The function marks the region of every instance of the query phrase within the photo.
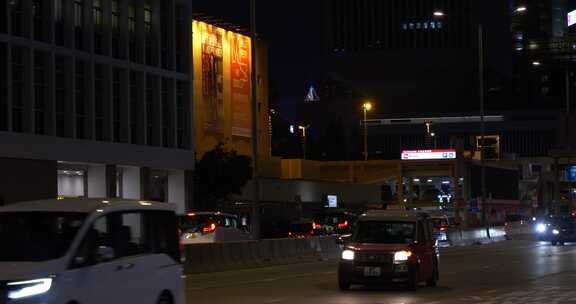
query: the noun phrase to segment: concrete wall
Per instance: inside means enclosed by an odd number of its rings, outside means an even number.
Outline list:
[[[1,170],[0,179],[0,205],[20,201],[44,199],[54,199],[58,196],[57,175],[57,161],[51,161],[27,160],[0,158],[0,165]]]
[[[261,187],[261,191],[260,200],[267,202],[294,202],[298,195],[303,203],[323,202],[323,194],[338,196],[338,201],[342,203],[377,203],[381,201],[381,190],[379,185],[372,185],[330,182],[299,180],[260,179]],[[243,194],[236,199],[250,201],[252,198],[252,185],[250,181],[244,189]]]
[[[182,171],[172,171],[168,173],[168,193],[167,202],[174,203],[177,207],[177,213],[182,214],[186,211],[185,196],[186,196],[185,189],[185,173]]]
[[[87,180],[88,188],[88,198],[103,198],[107,197],[106,190],[106,167],[103,165],[89,165],[87,175],[88,182]]]
[[[122,184],[123,182],[123,198],[130,199],[141,199],[141,191],[140,172],[140,168],[136,167],[122,167],[123,173],[122,177],[123,179]]]

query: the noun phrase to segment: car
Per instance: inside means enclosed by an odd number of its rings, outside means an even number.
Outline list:
[[[508,214],[505,218],[505,231],[508,236],[527,235],[534,234],[535,228],[538,233],[538,225],[541,222],[537,222],[536,227],[533,222],[528,216],[516,214]]]
[[[0,207],[0,238],[2,245],[0,252],[0,303],[15,304],[35,303],[52,304],[75,303],[89,304],[116,303],[185,304],[184,293],[183,268],[180,262],[180,252],[175,211],[171,204],[145,201],[69,199],[63,200],[47,200],[26,202]]]
[[[305,238],[314,236],[314,222],[310,220],[299,220],[291,223],[289,229],[288,236],[294,238]]]
[[[440,242],[444,243],[448,242],[447,234],[448,230],[457,226],[455,223],[454,219],[446,215],[431,215],[431,219],[433,226],[433,230],[434,228],[433,234],[434,238]]]
[[[571,216],[558,216],[550,220],[550,225],[547,231],[547,236],[550,242],[553,246],[558,245],[563,245],[568,242],[576,242],[576,218]]]
[[[352,231],[354,223],[356,222],[357,216],[353,213],[342,210],[329,210],[318,213],[314,217],[314,226],[315,234],[320,235],[342,235],[350,233]]]
[[[344,291],[349,290],[352,285],[381,285],[403,283],[411,290],[416,290],[420,283],[426,282],[428,286],[436,286],[439,276],[439,252],[437,244],[433,237],[432,222],[427,214],[405,211],[372,211],[360,216],[351,237],[345,242],[338,268],[338,284],[340,289]]]
[[[243,241],[251,240],[251,236],[246,227],[242,226],[236,215],[219,212],[194,212],[178,217],[178,221],[181,237],[181,244],[213,243]]]

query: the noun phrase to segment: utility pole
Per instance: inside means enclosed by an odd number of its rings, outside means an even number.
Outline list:
[[[480,138],[481,168],[481,191],[482,213],[482,218],[483,224],[486,228],[487,235],[490,237],[489,232],[489,219],[487,214],[486,193],[486,177],[485,154],[485,89],[484,68],[485,70],[484,61],[484,34],[482,24],[478,24],[478,40],[479,48],[478,46],[479,60],[478,62],[479,66],[479,88],[480,110],[480,116],[481,120],[480,124],[481,140]]]
[[[260,239],[260,183],[259,179],[258,142],[258,101],[257,62],[257,51],[256,6],[256,0],[250,0],[251,38],[251,65],[252,111],[252,130],[251,134],[252,138],[253,177],[252,186],[253,184],[253,198],[251,214],[251,228],[252,238],[256,240]]]

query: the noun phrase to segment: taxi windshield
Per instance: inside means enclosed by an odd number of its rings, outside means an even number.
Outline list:
[[[410,243],[415,238],[415,224],[411,222],[399,222],[377,221],[363,221],[358,223],[357,229],[353,235],[353,242],[358,243],[371,243],[378,244],[376,243],[393,244],[401,244]]]

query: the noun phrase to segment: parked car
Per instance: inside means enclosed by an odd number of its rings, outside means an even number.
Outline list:
[[[454,218],[446,215],[431,215],[431,219],[433,226],[434,232],[433,230],[433,235],[435,239],[442,243],[448,242],[447,234],[448,230],[454,228],[458,226],[455,222]]]
[[[510,236],[517,235],[524,235],[533,234],[538,231],[539,226],[537,225],[541,222],[537,222],[537,224],[528,217],[523,215],[515,214],[508,214],[505,218],[505,224],[504,222],[506,234]]]
[[[352,235],[344,246],[339,264],[338,273],[339,289],[346,291],[354,284],[369,285],[377,285],[403,283],[411,290],[416,290],[420,282],[426,282],[428,286],[436,286],[439,276],[439,251],[432,234],[432,223],[428,215],[419,213],[400,211],[372,211],[362,215],[359,219]]]
[[[67,200],[51,200],[27,202],[0,207],[0,238],[2,245],[0,252],[0,303],[38,303],[51,304],[74,303],[91,304],[112,303],[185,304],[184,293],[183,269],[181,263],[175,212],[171,206],[165,203],[120,200],[116,201],[71,199]]]
[[[251,236],[245,227],[240,224],[237,216],[230,214],[218,212],[196,212],[194,213],[189,213],[183,216],[179,216],[178,220],[182,244],[208,243],[241,241],[250,240]]]
[[[290,224],[289,233],[288,231],[288,236],[294,238],[305,238],[314,236],[314,222],[310,220],[298,220],[300,221],[295,221]]]
[[[351,233],[353,226],[357,219],[357,216],[353,213],[342,210],[327,210],[314,215],[314,226],[315,234],[320,235],[341,235]]]

